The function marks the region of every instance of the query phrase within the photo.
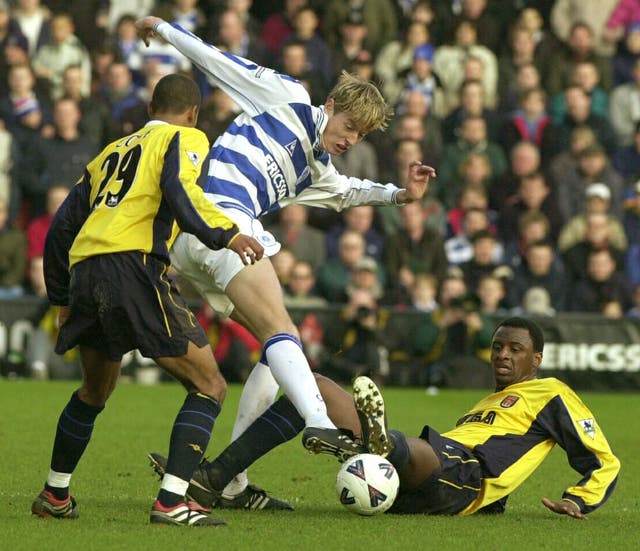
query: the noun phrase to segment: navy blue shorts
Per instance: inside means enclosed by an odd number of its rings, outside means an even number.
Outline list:
[[[406,490],[401,489],[394,503],[388,512],[398,514],[429,514],[454,515],[464,510],[476,499],[481,488],[482,476],[481,466],[473,454],[465,447],[457,441],[441,436],[438,432],[425,425],[420,437],[429,443],[440,460],[441,468],[433,474],[421,485],[417,488]]]
[[[207,337],[175,286],[167,276],[168,264],[153,256],[133,251],[129,252],[94,256],[75,265],[71,270],[70,291],[70,316],[61,328],[56,347],[56,353],[61,354],[77,345],[83,345],[99,351],[112,360],[119,361],[124,354],[137,348],[143,356],[153,358],[186,355],[189,340],[199,347],[209,344]]]

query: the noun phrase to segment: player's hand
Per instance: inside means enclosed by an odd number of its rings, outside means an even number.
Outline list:
[[[586,515],[581,512],[577,504],[570,500],[566,499],[554,501],[547,498],[543,498],[542,502],[547,508],[556,513],[570,516],[577,519],[586,520]]]
[[[70,311],[69,306],[59,306],[58,309],[56,322],[58,330],[66,322],[70,315]]]
[[[401,204],[407,203],[422,199],[425,195],[427,191],[430,178],[436,177],[436,173],[435,169],[429,166],[425,165],[418,161],[413,161],[409,166],[409,176],[404,189],[399,192],[396,197],[396,201]]]
[[[150,39],[157,35],[154,30],[155,25],[164,21],[164,20],[158,17],[152,16],[148,16],[143,18],[139,19],[135,22],[135,27],[139,38],[143,40],[146,46],[149,47]]]
[[[228,246],[228,248],[238,254],[245,265],[254,264],[262,258],[264,253],[264,248],[257,240],[250,236],[243,234],[237,234],[237,235]]]

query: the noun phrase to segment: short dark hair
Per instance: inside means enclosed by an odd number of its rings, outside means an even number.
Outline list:
[[[512,317],[500,322],[494,331],[494,335],[500,327],[511,327],[527,329],[533,344],[534,352],[543,352],[544,344],[544,338],[543,333],[539,325],[531,319],[519,317]]]
[[[200,106],[201,102],[201,93],[197,85],[194,80],[186,76],[179,74],[171,74],[165,76],[159,80],[154,89],[153,95],[150,104],[151,111],[155,114],[161,113],[180,114],[195,105]]]

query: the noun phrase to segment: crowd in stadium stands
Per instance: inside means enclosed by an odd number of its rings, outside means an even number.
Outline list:
[[[199,126],[213,143],[237,113],[235,104],[174,48],[155,39],[148,48],[136,37],[134,21],[146,13],[161,16],[225,50],[295,77],[307,86],[313,101],[320,105],[343,69],[376,82],[396,113],[387,132],[374,132],[333,162],[341,173],[402,186],[409,162],[419,158],[439,171],[424,202],[399,208],[357,207],[342,213],[291,205],[269,218],[267,226],[284,246],[274,260],[289,305],[320,309],[324,304],[344,304],[343,327],[333,327],[323,336],[345,352],[339,361],[371,363],[373,355],[384,370],[379,331],[386,325],[385,311],[424,311],[421,326],[412,328],[414,352],[428,358],[447,348],[460,348],[459,327],[482,350],[491,336],[485,315],[510,312],[550,315],[556,312],[591,312],[610,317],[638,317],[640,308],[640,0],[260,0],[0,0],[0,300],[39,294],[44,236],[55,210],[88,161],[109,141],[139,128],[147,122],[146,101],[159,77],[177,70],[194,76],[204,96]],[[256,355],[251,335],[230,329],[205,308],[199,315],[227,346],[235,334],[246,344],[246,356]],[[323,329],[307,319],[306,335],[316,342]]]

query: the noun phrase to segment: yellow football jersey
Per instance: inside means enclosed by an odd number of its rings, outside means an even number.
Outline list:
[[[69,252],[69,267],[91,256],[126,251],[139,251],[156,255],[168,259],[168,250],[177,232],[172,232],[176,220],[182,230],[195,234],[212,248],[222,248],[237,231],[235,224],[206,199],[196,180],[208,153],[209,145],[205,134],[196,129],[153,121],[137,132],[111,143],[87,166],[83,177],[75,186],[84,186],[84,191],[78,195],[88,202],[88,214],[76,236]]]
[[[556,443],[566,451],[570,465],[584,477],[576,485],[566,488],[562,497],[577,503],[586,514],[604,502],[614,488],[620,466],[619,461],[613,454],[605,437],[592,414],[571,388],[555,378],[543,378],[515,384],[484,398],[459,420],[456,427],[442,435],[461,443],[471,450],[482,466],[483,474],[482,488],[477,499],[460,514],[466,515],[508,496],[538,467],[551,451]]]

